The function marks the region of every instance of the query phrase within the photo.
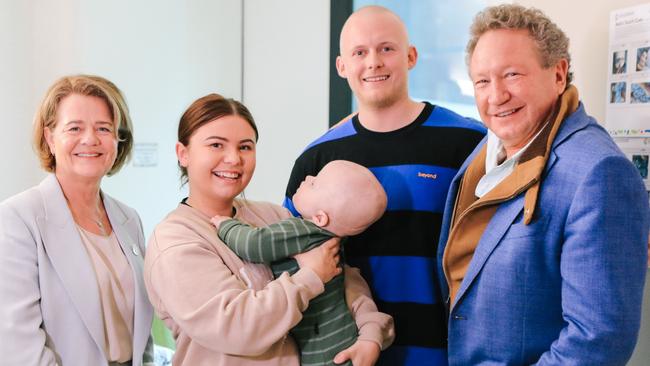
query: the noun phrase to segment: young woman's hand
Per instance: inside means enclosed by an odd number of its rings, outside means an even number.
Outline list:
[[[301,268],[309,268],[317,274],[323,283],[327,283],[334,277],[342,272],[342,269],[339,265],[340,255],[339,257],[340,238],[332,238],[319,246],[306,252],[295,255],[294,257]]]
[[[353,365],[358,366],[372,366],[377,362],[380,352],[380,348],[378,344],[374,342],[365,340],[357,340],[353,345],[337,354],[333,360],[335,364],[340,364],[351,359]]]

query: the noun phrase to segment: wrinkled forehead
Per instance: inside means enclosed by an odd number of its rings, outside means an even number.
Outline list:
[[[84,115],[93,115],[106,113],[106,116],[98,115],[99,120],[90,122],[95,122],[99,121],[104,123],[108,123],[114,126],[117,124],[113,111],[112,106],[106,98],[102,96],[81,94],[79,93],[70,93],[60,98],[56,103],[52,117],[52,125],[56,126],[63,117],[74,119]]]
[[[378,9],[361,9],[349,17],[342,29],[340,39],[340,49],[345,50],[356,47],[365,45],[385,43],[390,42],[404,45],[408,45],[408,34],[405,26],[398,16],[388,10]]]
[[[477,72],[483,71],[493,65],[501,63],[512,64],[528,64],[535,63],[541,66],[545,57],[533,38],[528,30],[515,28],[501,28],[485,31],[478,39],[474,48],[469,55],[468,62],[468,70],[470,75]]]

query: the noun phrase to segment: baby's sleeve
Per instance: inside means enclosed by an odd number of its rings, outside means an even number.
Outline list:
[[[238,220],[230,219],[221,223],[218,235],[221,240],[242,259],[256,263],[269,263],[290,257],[296,254],[304,252],[318,245],[332,236],[323,230],[298,218],[289,218],[264,227],[253,227]]]

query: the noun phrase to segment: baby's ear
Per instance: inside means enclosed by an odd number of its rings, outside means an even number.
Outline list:
[[[313,215],[312,220],[316,225],[320,227],[324,227],[328,225],[329,223],[329,217],[325,211],[321,210],[317,210],[315,214]]]

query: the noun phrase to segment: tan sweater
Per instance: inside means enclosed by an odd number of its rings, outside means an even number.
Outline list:
[[[284,274],[274,281],[267,267],[243,262],[218,239],[216,230],[204,214],[182,203],[156,227],[148,245],[145,261],[145,283],[152,303],[158,315],[172,331],[177,347],[173,362],[175,366],[226,365],[230,366],[245,365],[299,365],[298,352],[292,339],[287,336],[287,331],[298,323],[310,300],[323,291],[323,284],[315,273],[309,269],[302,269],[292,276]],[[372,340],[385,347],[393,340],[393,325],[390,316],[377,312],[366,285],[357,272],[346,270],[346,295],[360,331],[359,339]],[[237,210],[236,218],[255,226],[266,225],[290,216],[287,210],[271,204],[238,200],[234,203]]]

